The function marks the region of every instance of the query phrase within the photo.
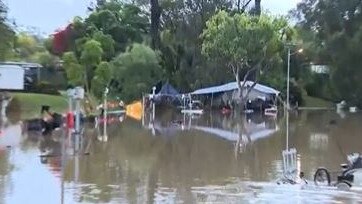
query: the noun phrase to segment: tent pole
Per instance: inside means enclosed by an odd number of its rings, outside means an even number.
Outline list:
[[[212,110],[213,106],[213,94],[212,92],[211,105],[210,109]]]
[[[144,118],[145,116],[145,96],[146,95],[142,94],[142,126],[146,125],[145,124]]]

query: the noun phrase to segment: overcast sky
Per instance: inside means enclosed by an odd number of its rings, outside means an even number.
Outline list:
[[[8,5],[9,9],[9,18],[14,19],[17,24],[22,27],[34,27],[47,34],[53,33],[56,29],[65,27],[73,18],[75,16],[83,16],[87,15],[87,7],[92,0],[3,0]],[[297,3],[302,0],[262,0],[261,2],[264,10],[269,10],[273,14],[287,14],[288,11],[296,6]]]

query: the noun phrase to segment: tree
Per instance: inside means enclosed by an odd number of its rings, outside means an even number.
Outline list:
[[[152,41],[152,43],[151,44],[153,49],[155,49],[159,48],[160,44],[160,38],[159,33],[160,23],[161,11],[162,11],[158,0],[150,0],[151,10],[151,26],[150,30]]]
[[[255,0],[255,14],[259,16],[260,14],[261,16],[261,0]]]
[[[110,63],[102,61],[96,68],[94,76],[92,80],[92,91],[95,96],[99,98],[101,98],[103,93],[105,89],[109,84],[112,78],[112,71]]]
[[[144,14],[142,10],[135,5],[123,3],[118,1],[109,1],[98,7],[96,11],[92,12],[88,18],[83,21],[85,25],[77,27],[82,27],[86,34],[93,35],[94,32],[101,31],[106,35],[111,35],[115,43],[115,48],[116,52],[124,51],[130,42],[143,42],[143,35],[148,34],[149,26],[148,19]]]
[[[160,48],[162,61],[162,65],[170,82],[178,87],[182,91],[187,92],[200,87],[228,81],[230,76],[224,73],[212,75],[205,75],[206,70],[214,73],[218,73],[217,64],[210,62],[201,55],[201,46],[202,42],[200,36],[206,24],[206,21],[219,10],[223,10],[232,11],[233,1],[228,0],[214,1],[204,1],[192,0],[188,1],[178,0],[164,0],[159,2],[162,9],[160,34],[161,38],[161,46]]]
[[[42,51],[44,52],[38,52],[31,56],[31,60],[34,62],[41,64],[43,67],[48,68],[55,68],[55,66],[57,59],[52,55],[48,52],[46,51]]]
[[[346,100],[350,103],[362,107],[362,87],[360,81],[362,74],[362,70],[358,68],[362,66],[361,58],[362,56],[362,51],[360,46],[362,42],[362,13],[360,12],[362,7],[362,2],[355,0],[346,0],[342,1],[336,0],[303,0],[291,14],[299,21],[297,25],[304,34],[302,38],[309,47],[306,47],[311,59],[318,64],[327,64],[331,69],[331,82],[336,91],[334,93],[336,100]]]
[[[127,101],[130,101],[141,98],[141,93],[147,93],[151,90],[149,89],[160,80],[162,76],[162,70],[159,64],[159,58],[158,54],[149,47],[144,45],[136,43],[129,47],[128,47],[126,52],[119,55],[113,62],[114,79],[118,85],[114,91],[119,93],[121,97]]]
[[[110,70],[106,67],[109,67],[107,62],[101,62],[101,57],[103,53],[100,43],[94,40],[90,40],[85,43],[84,48],[81,55],[80,62],[78,60],[74,52],[68,52],[64,53],[62,58],[63,60],[63,65],[67,75],[69,82],[73,85],[86,86],[87,91],[89,92],[91,87],[89,85],[94,78],[101,80],[102,83],[108,83],[111,72],[105,74],[106,70]]]
[[[115,53],[115,49],[114,44],[115,46],[115,42],[112,37],[112,36],[108,34],[104,34],[103,32],[99,31],[98,31],[93,35],[93,39],[99,42],[103,51],[103,56],[101,57],[105,60],[109,61],[114,57]]]
[[[263,15],[259,17],[254,17],[247,14],[236,14],[232,16],[224,11],[220,11],[207,22],[206,27],[202,35],[203,41],[202,48],[203,54],[210,59],[227,62],[227,66],[232,72],[238,85],[240,99],[239,103],[243,104],[252,88],[256,85],[260,72],[267,74],[268,69],[272,67],[273,64],[281,61],[279,54],[283,47],[282,40],[287,39],[287,35],[289,28],[285,19],[279,18],[273,18],[269,16]],[[249,87],[245,87],[246,81],[252,79],[255,83]],[[243,75],[243,83],[240,82],[241,75]]]
[[[91,87],[90,86],[91,81],[94,75],[94,70],[98,65],[101,61],[103,53],[103,51],[101,47],[101,45],[98,41],[91,39],[93,40],[88,40],[84,45],[81,53],[80,62],[85,68],[85,73],[84,71],[85,77],[85,83],[86,89],[89,93]]]
[[[39,51],[43,51],[43,47],[40,42],[38,42],[36,38],[33,36],[28,34],[28,33],[23,32],[16,35],[15,48],[17,57],[22,60],[29,60],[35,53]]]
[[[0,34],[1,32],[0,39],[0,60],[4,60],[7,56],[12,50],[13,47],[15,34],[12,28],[9,26],[7,18],[6,19],[7,13],[7,9],[3,2],[1,0],[0,2]]]
[[[85,70],[83,66],[79,64],[79,63],[74,53],[72,52],[68,52],[64,53],[62,58],[63,62],[63,66],[66,72],[69,83],[74,86],[83,86],[85,83],[85,79],[84,74]]]

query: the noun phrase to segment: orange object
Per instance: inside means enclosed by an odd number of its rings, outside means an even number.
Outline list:
[[[142,118],[142,103],[141,101],[137,101],[133,103],[126,106],[126,115],[137,120],[141,120]]]

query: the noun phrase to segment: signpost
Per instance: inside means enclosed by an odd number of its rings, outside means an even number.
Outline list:
[[[80,132],[80,127],[81,107],[81,100],[85,99],[84,98],[84,89],[81,87],[77,87],[74,89],[74,93],[73,98],[76,102],[75,113],[76,111],[75,122],[75,143],[76,151],[78,151],[80,144],[80,136],[81,130]]]

